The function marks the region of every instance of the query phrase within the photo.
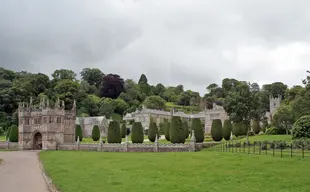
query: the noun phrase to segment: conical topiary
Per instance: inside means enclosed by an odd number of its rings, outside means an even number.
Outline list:
[[[10,126],[9,141],[12,142],[18,142],[18,127],[16,125],[12,125]]]
[[[242,122],[234,122],[232,125],[233,135],[235,135],[237,137],[242,135],[243,134],[242,129],[243,129],[243,125]]]
[[[123,123],[121,125],[121,131],[120,129],[121,133],[121,137],[124,138],[126,137],[127,130],[126,125],[127,124]]]
[[[98,125],[94,125],[94,126],[92,130],[92,137],[93,141],[98,141],[100,138],[100,131]]]
[[[183,121],[183,125],[182,123],[184,130],[185,138],[187,139],[189,136],[189,129],[187,121]]]
[[[143,128],[141,122],[135,122],[132,124],[131,137],[132,143],[143,143],[144,139]]]
[[[107,138],[108,143],[121,143],[122,140],[120,130],[120,125],[118,121],[111,121],[109,124]]]
[[[211,131],[211,136],[214,141],[221,141],[223,139],[223,135],[222,130],[223,130],[222,125],[222,123],[220,119],[214,119],[212,120]]]
[[[193,130],[195,135],[196,141],[196,142],[201,143],[204,141],[204,130],[202,125],[201,122],[200,118],[196,118],[192,119],[191,131],[192,130]]]
[[[168,141],[170,141],[170,124],[167,120],[165,123],[164,121],[164,127],[165,135],[165,139]]]
[[[11,126],[9,126],[6,133],[6,140],[10,139],[9,138],[10,133],[11,129]]]
[[[226,140],[230,140],[231,133],[232,129],[232,125],[230,120],[225,120],[223,126],[223,138]]]
[[[149,128],[148,131],[148,137],[149,141],[154,142],[155,142],[156,138],[157,133],[158,135],[158,130],[157,126],[155,122],[150,122]]]
[[[184,128],[182,124],[181,118],[177,116],[173,116],[171,119],[170,132],[170,139],[171,143],[185,143],[185,137]]]
[[[82,141],[83,139],[82,129],[80,125],[78,124],[76,124],[75,133],[75,140],[76,142],[79,136],[79,141]]]
[[[252,127],[254,134],[259,134],[259,133],[261,129],[259,121],[253,121],[252,126]]]

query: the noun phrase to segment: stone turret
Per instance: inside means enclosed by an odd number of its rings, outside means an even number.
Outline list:
[[[281,102],[282,96],[280,95],[276,96],[278,97],[274,97],[271,95],[269,96],[270,106],[270,113],[272,116],[279,107]]]

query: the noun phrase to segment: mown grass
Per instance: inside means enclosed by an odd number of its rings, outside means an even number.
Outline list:
[[[45,151],[40,153],[40,157],[48,174],[61,191],[70,192],[84,192],[95,191],[99,189],[103,191],[116,192],[122,191],[131,192],[160,192],[164,191],[185,192],[204,192],[208,191],[217,192],[227,191],[234,192],[272,192],[276,191],[287,192],[308,191],[310,162],[299,158],[292,159],[288,158],[280,158],[262,155],[251,155],[243,154],[218,152],[203,150],[204,151],[193,153],[186,152],[182,153],[113,153],[70,151]]]
[[[4,135],[0,135],[0,141],[5,141],[7,139],[5,137],[7,136]]]
[[[281,141],[279,140],[284,141],[291,142],[292,140],[292,136],[290,135],[255,135],[257,136],[253,136],[249,137],[249,140],[252,141]],[[246,139],[247,138],[243,138],[242,140],[241,138],[241,141],[245,141]]]

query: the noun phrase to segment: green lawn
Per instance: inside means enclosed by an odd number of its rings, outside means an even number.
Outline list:
[[[218,152],[203,150],[204,151],[193,153],[184,152],[182,153],[113,153],[93,152],[71,151],[45,151],[40,153],[40,157],[48,174],[61,191],[70,192],[86,192],[99,190],[103,191],[114,192],[124,191],[127,192],[162,192],[166,191],[181,192],[209,192],[207,191],[218,192],[226,191],[235,192],[275,192],[279,191],[284,192],[304,192],[309,191],[309,180],[308,175],[310,171],[310,161],[305,160],[298,158],[293,159],[268,156]]]
[[[5,138],[6,136],[5,135],[1,135],[0,137],[0,141],[5,141],[6,139]]]
[[[249,140],[252,141],[281,141],[279,140],[290,142],[292,141],[292,136],[290,135],[255,135],[257,136],[253,136],[249,137]],[[240,141],[244,141],[247,139],[245,138],[244,138]]]

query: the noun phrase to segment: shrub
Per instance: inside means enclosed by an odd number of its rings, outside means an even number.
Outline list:
[[[234,135],[237,137],[242,136],[242,134],[243,124],[240,122],[234,122],[232,125],[233,136]]]
[[[123,123],[121,125],[121,131],[120,129],[121,133],[121,137],[124,138],[126,137],[126,131],[127,133],[126,125],[127,124]]]
[[[16,125],[12,125],[10,126],[9,141],[12,142],[18,142],[18,127]]]
[[[223,139],[223,135],[222,130],[223,132],[222,123],[220,119],[214,119],[212,120],[211,131],[211,136],[214,141],[221,141]]]
[[[131,135],[132,144],[133,143],[143,143],[144,137],[143,132],[143,128],[141,122],[134,122],[132,126]]]
[[[159,128],[158,133],[160,135],[164,135],[165,133],[164,129],[165,125],[166,124],[162,122],[162,123],[159,124]]]
[[[232,130],[232,125],[230,120],[225,120],[223,126],[223,138],[226,140],[230,140],[230,138]]]
[[[168,141],[170,141],[170,124],[167,120],[165,123],[164,121],[164,127],[165,135],[165,139]]]
[[[156,122],[150,122],[149,128],[148,131],[148,137],[149,141],[154,142],[155,142],[156,138],[157,133],[158,135],[158,130]]]
[[[242,124],[242,135],[247,135],[247,133],[248,133],[250,129],[249,129],[250,127],[250,123],[246,121],[243,121]]]
[[[12,126],[8,127],[6,134],[6,140],[8,140],[11,128],[11,127]]]
[[[183,125],[182,123],[183,127],[186,140],[189,136],[189,129],[187,121],[183,121]]]
[[[196,142],[201,143],[204,141],[204,130],[202,126],[200,118],[196,118],[192,119],[191,129],[193,130],[195,135],[196,141]]]
[[[100,138],[100,131],[98,125],[95,125],[92,130],[92,137],[93,141],[98,141]]]
[[[185,137],[184,128],[180,117],[176,116],[174,116],[171,118],[170,133],[170,139],[171,143],[185,143]]]
[[[121,143],[122,140],[120,130],[120,125],[118,121],[111,121],[109,124],[107,138],[107,142],[110,143]]]
[[[273,127],[270,128],[268,128],[265,133],[265,134],[270,135],[277,135],[278,133],[278,132],[277,128]]]
[[[4,134],[4,131],[2,127],[0,127],[0,136]]]
[[[260,134],[258,133],[262,130],[261,129],[259,121],[253,121],[252,128],[252,129],[255,135],[256,134]]]
[[[296,121],[293,126],[293,139],[308,138],[310,138],[310,115],[305,115],[307,116],[303,116]]]
[[[128,127],[126,132],[127,136],[130,135],[131,131],[130,127],[129,129]]]
[[[79,136],[79,141],[82,141],[83,139],[83,135],[81,126],[78,124],[76,124],[75,133],[75,138],[76,142]]]

